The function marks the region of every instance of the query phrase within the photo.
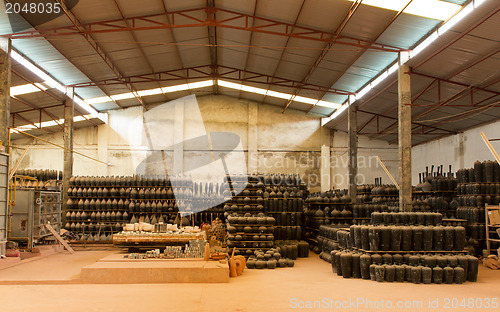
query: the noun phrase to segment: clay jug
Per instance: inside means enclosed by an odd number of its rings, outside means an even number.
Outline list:
[[[128,206],[128,211],[131,215],[132,214],[137,211],[135,209],[135,204],[132,200]]]

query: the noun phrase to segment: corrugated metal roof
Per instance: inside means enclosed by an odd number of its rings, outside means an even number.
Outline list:
[[[458,132],[488,122],[500,119],[500,104],[496,104],[500,97],[500,75],[496,69],[500,66],[500,46],[498,38],[497,26],[500,21],[500,3],[493,1],[486,1],[483,5],[475,10],[420,54],[409,62],[412,67],[412,93],[414,100],[412,110],[414,133],[411,143],[418,144],[436,138]],[[388,127],[395,123],[397,116],[397,76],[393,73],[389,78],[367,93],[357,104],[367,117],[358,119],[358,127],[368,121],[370,116],[379,115],[361,133],[368,132],[371,138],[387,140],[391,143],[397,143],[397,127]],[[347,130],[345,112],[329,124],[337,129]],[[374,121],[378,120],[378,129]]]
[[[263,82],[268,85],[245,80],[246,85],[338,103],[346,102],[348,96],[326,92],[324,87],[353,92],[357,91],[396,59],[396,53],[364,49],[372,42],[403,48],[411,47],[440,22],[404,13],[391,22],[397,12],[361,4],[341,30],[338,41],[355,45],[332,44],[319,40],[321,30],[323,38],[332,38],[354,3],[346,0],[263,0],[241,1],[215,0],[215,19],[219,24],[215,28],[217,48],[210,48],[209,25],[198,27],[187,27],[181,24],[204,22],[209,15],[205,9],[207,0],[166,1],[144,0],[139,2],[130,0],[117,0],[119,8],[113,0],[86,0],[79,3],[69,16],[84,23],[109,22],[92,27],[102,29],[114,19],[121,19],[120,9],[125,18],[156,15],[150,19],[158,23],[175,22],[176,28],[111,32],[89,34],[89,40],[82,36],[49,36],[50,41],[38,39],[15,39],[15,46],[65,85],[143,75],[152,81],[147,83],[135,83],[131,85],[102,83],[98,86],[79,88],[77,92],[85,99],[130,92],[131,88],[141,90],[197,81],[185,75],[187,71],[176,72],[180,80],[158,81],[157,73],[177,69],[206,66],[198,75],[208,79],[213,77],[209,66],[225,80],[227,67],[238,69],[231,77]],[[465,40],[452,45],[446,54],[439,55],[419,69],[424,73],[436,73],[433,69],[438,67],[444,75],[473,54],[479,56],[494,47],[497,39],[486,26],[476,27]],[[218,86],[219,93],[268,103],[284,108],[288,101]],[[207,94],[213,92],[213,86],[171,94],[142,97],[147,106],[188,94]],[[488,67],[498,66],[496,58],[491,59],[453,78],[466,83],[472,76],[488,78]],[[372,101],[380,114],[394,106],[394,89],[387,95],[383,93]],[[327,116],[332,113],[333,108],[317,107],[293,101],[288,108]],[[93,105],[96,109],[102,110],[141,105],[136,98]],[[71,26],[73,22],[66,16],[62,16],[37,28],[42,29]],[[185,14],[164,15],[165,8],[168,12],[196,9]],[[424,88],[427,80],[415,78],[416,88]],[[443,37],[449,38],[463,26],[459,24]],[[119,21],[114,23],[118,28],[133,24],[129,22]],[[224,20],[238,17],[226,24],[236,28],[223,27]],[[449,87],[443,89],[443,95],[455,90]],[[466,0],[448,0],[453,3],[464,4]],[[275,83],[284,80],[293,87]],[[210,56],[217,52],[216,65]],[[372,117],[366,116],[359,120],[364,123]],[[424,95],[420,101],[429,101],[429,95]],[[0,32],[7,33],[3,27],[0,19]],[[146,25],[144,20],[135,20],[140,25]],[[308,90],[300,86],[309,83]],[[494,6],[492,1],[487,1],[490,8]],[[472,18],[466,18],[465,22],[473,22]],[[374,89],[367,97],[376,93]],[[97,43],[98,48],[91,47]]]

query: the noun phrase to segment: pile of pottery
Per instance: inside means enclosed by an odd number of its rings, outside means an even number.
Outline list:
[[[466,226],[470,244],[473,244],[477,255],[486,247],[485,205],[496,205],[500,204],[500,165],[494,161],[475,161],[473,168],[461,169],[457,171],[458,184],[457,191],[459,206],[457,209],[457,218],[468,220],[467,226]],[[500,243],[491,240],[490,245],[491,249],[496,249],[500,247]],[[498,238],[494,233],[490,233],[490,238]]]
[[[263,182],[265,186],[263,195],[264,199],[264,213],[273,215],[276,220],[275,235],[275,240],[301,240],[301,234],[300,227],[302,224],[302,214],[304,202],[307,195],[306,185],[303,183],[298,175],[264,175]]]
[[[306,206],[304,211],[305,219],[305,227],[317,229],[324,224],[351,224],[353,219],[351,199],[348,194],[347,190],[339,191],[338,189],[320,193],[312,193],[306,200]]]
[[[270,250],[274,245],[274,230],[275,218],[270,215],[264,214],[263,200],[263,195],[264,185],[261,181],[263,177],[257,176],[233,176],[223,184],[223,195],[226,201],[224,205],[224,213],[228,235],[227,236],[227,245],[230,249],[236,247],[235,255],[242,255],[248,257],[253,256],[256,250]]]
[[[38,180],[39,182],[53,180],[62,180],[63,175],[62,171],[46,169],[18,169],[15,174],[17,176],[25,176],[34,178]]]
[[[375,184],[365,184],[361,185],[357,185],[357,191],[356,202],[359,203],[371,203],[372,201],[372,190],[375,186]]]
[[[200,225],[204,223],[209,223],[218,218],[221,220],[224,219],[224,211],[223,209],[224,197],[222,193],[222,187],[219,183],[205,182],[193,182],[193,194],[191,202],[192,210],[196,213],[192,216],[195,220],[195,223]]]
[[[319,254],[321,250],[317,242],[318,232],[321,225],[336,225],[340,227],[349,227],[354,221],[353,216],[351,199],[347,190],[330,190],[330,191],[318,193],[311,193],[309,197],[306,199],[304,213],[304,222],[303,233],[305,240],[310,243],[314,252]]]
[[[450,164],[448,173],[443,173],[443,165],[437,166],[437,172],[434,172],[434,165],[432,165],[430,174],[427,167],[425,173],[419,173],[419,182],[415,188],[416,191],[425,192],[454,192],[456,189],[458,184],[458,180],[452,172],[452,167]]]
[[[393,185],[382,184],[382,177],[376,178],[375,182],[375,186],[372,188],[371,193],[372,203],[382,204],[383,203],[393,203],[399,201],[399,190]]]
[[[357,196],[357,202],[352,207],[355,223],[360,224],[367,224],[370,220],[371,213],[378,212],[399,211],[398,198],[398,190],[392,185],[382,185],[382,178],[375,178],[375,184],[366,184],[357,186],[358,195]],[[414,207],[420,210],[425,210],[418,207]]]
[[[277,241],[276,244],[277,247],[281,248],[281,252],[280,250],[281,255],[285,258],[292,258],[290,259],[295,260],[298,258],[303,258],[308,257],[309,251],[309,245],[307,242],[303,241],[294,240],[290,241],[285,241],[281,240],[283,241]]]
[[[43,189],[56,190],[60,190],[60,182],[62,179],[62,173],[61,171],[45,169],[18,169],[15,173],[13,180],[17,188]]]
[[[369,254],[346,250],[333,250],[331,254],[332,271],[343,278],[360,278],[380,282],[408,282],[416,284],[443,284],[461,284],[467,281],[472,282],[477,282],[479,260],[475,256],[460,254],[445,254],[441,255],[425,254]]]
[[[130,221],[130,216],[128,212],[130,203],[128,189],[123,186],[120,179],[107,177],[72,177],[67,192],[69,198],[66,203],[65,225],[65,229],[75,233],[77,240],[98,241],[112,241],[112,234],[121,231],[124,225]]]
[[[371,214],[375,212],[395,212],[399,211],[399,206],[395,205],[382,204],[364,203],[359,204],[353,204],[352,207],[353,213],[353,217],[357,222],[355,223],[361,224],[369,223]]]
[[[366,251],[411,251],[415,252],[430,251],[464,251],[466,244],[466,229],[461,226],[448,226],[444,227],[440,225],[433,226],[431,225],[424,226],[420,225],[409,226],[385,225],[352,225],[348,231],[341,230],[337,231],[337,240],[340,248],[354,248]]]
[[[294,261],[290,258],[285,258],[281,253],[281,247],[276,247],[278,248],[273,248],[266,251],[259,250],[255,250],[254,254],[250,255],[246,263],[246,267],[249,269],[271,269],[289,267],[294,267]],[[297,258],[298,250],[294,249],[293,254],[294,257]]]
[[[322,249],[320,258],[331,263],[333,272],[345,278],[360,278],[391,282],[433,283],[460,284],[466,281],[477,281],[478,258],[467,255],[466,246],[466,229],[461,226],[442,226],[442,215],[438,213],[401,212],[397,213],[382,212],[372,214],[372,225],[353,225],[348,228],[342,228],[330,225],[320,227],[320,234],[318,240]]]
[[[179,217],[179,212],[188,213],[191,209],[191,203],[193,196],[192,183],[185,178],[179,179],[160,178],[144,176],[136,185],[130,188],[130,203],[128,209],[130,216],[138,222],[150,223],[154,225],[159,222],[173,223],[177,223],[185,226],[191,223],[186,217]]]
[[[153,225],[160,223],[175,223],[185,225],[190,225],[190,221],[185,217],[178,217],[179,211],[186,211],[190,209],[191,201],[193,194],[192,188],[193,184],[191,180],[184,176],[174,176],[170,177],[154,175],[144,176],[137,175],[133,176],[116,176],[99,177],[79,176],[71,177],[67,194],[69,198],[66,203],[66,229],[75,233],[78,239],[86,240],[112,240],[112,234],[121,231],[125,223],[147,223]]]

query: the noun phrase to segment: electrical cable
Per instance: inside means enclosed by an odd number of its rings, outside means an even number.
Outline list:
[[[90,159],[95,161],[106,165],[109,166],[110,164],[99,160],[90,156],[84,154],[77,151],[66,148],[65,147],[49,141],[33,135],[20,130],[18,130],[16,129],[15,131],[34,138],[44,142],[58,147],[67,151],[69,151],[79,155]]]

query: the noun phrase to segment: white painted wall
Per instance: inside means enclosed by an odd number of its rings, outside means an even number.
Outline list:
[[[385,141],[377,140],[371,140],[365,136],[358,136],[358,184],[373,184],[376,177],[382,177],[383,184],[392,184],[392,182],[378,162],[375,156],[379,156],[382,161],[385,165],[396,181],[399,181],[398,160],[398,146],[390,145]],[[347,132],[335,131],[332,136],[331,170],[332,182],[339,188],[343,189],[348,187],[347,163],[348,161],[348,137]]]
[[[202,117],[207,132],[227,131],[239,134],[250,172],[267,173],[297,173],[312,185],[316,185],[312,190],[319,190],[321,181],[321,150],[331,150],[331,185],[337,188],[347,188],[347,133],[335,132],[332,136],[329,130],[320,126],[320,117],[288,109],[284,115],[279,107],[218,95],[210,95],[197,98]],[[154,129],[149,125],[149,134],[144,131],[144,111],[140,106],[123,110],[109,111],[109,124],[75,130],[74,135],[74,148],[78,151],[113,165],[107,166],[75,154],[74,175],[130,175],[136,173],[137,166],[148,156],[149,148],[146,143],[150,139],[155,147],[173,135],[161,127],[161,122]],[[390,146],[384,141],[370,140],[365,137],[359,137],[359,167],[360,182],[373,183],[375,177],[384,176],[384,182],[389,183],[389,180],[373,156],[378,154],[397,179],[397,147]],[[63,152],[58,148],[30,138],[14,140],[13,163],[17,160],[27,144],[33,144],[19,168],[41,168],[62,170]],[[62,134],[56,133],[42,138],[63,145]],[[166,152],[164,157],[171,159],[173,152]],[[185,134],[193,129],[184,128]]]
[[[418,184],[418,172],[424,172],[426,166],[436,165],[444,165],[444,172],[448,172],[448,166],[452,164],[452,172],[456,173],[457,170],[463,168],[471,168],[476,160],[484,161],[485,160],[494,160],[493,156],[480,136],[482,130],[489,139],[500,139],[500,121],[495,122],[471,129],[457,135],[447,137],[412,147],[412,181],[413,185]],[[493,141],[491,145],[500,153],[500,141]]]

